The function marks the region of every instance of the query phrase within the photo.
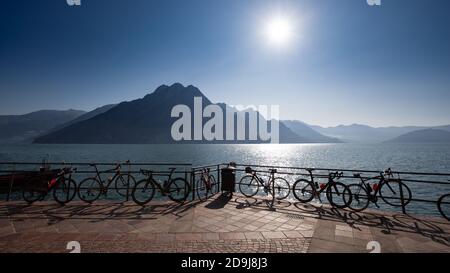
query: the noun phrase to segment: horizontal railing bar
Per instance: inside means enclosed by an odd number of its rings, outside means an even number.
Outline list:
[[[116,165],[120,164],[121,165],[125,166],[130,165],[143,166],[147,165],[152,166],[192,166],[192,164],[190,163],[165,163],[167,162],[161,163],[131,163],[133,162],[128,163],[124,162],[108,163],[97,163],[75,162],[44,162],[46,163],[40,162],[0,162],[0,165],[43,165],[41,164],[50,165],[70,165],[89,166],[92,164],[99,166]]]

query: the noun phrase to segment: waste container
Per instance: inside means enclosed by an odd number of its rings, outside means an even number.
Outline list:
[[[221,191],[224,192],[228,192],[232,193],[235,192],[236,176],[236,169],[233,164],[230,164],[226,167],[221,169],[221,181],[222,179],[221,187]]]

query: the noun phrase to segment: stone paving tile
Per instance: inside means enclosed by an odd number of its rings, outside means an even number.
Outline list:
[[[286,238],[286,235],[282,232],[262,232],[262,236],[263,234],[264,238],[269,239],[279,239]]]
[[[298,209],[285,203],[276,204],[276,211],[269,210],[263,202],[237,210],[239,200],[246,200],[239,196],[220,209],[211,209],[207,207],[208,201],[195,206],[186,205],[180,206],[164,202],[157,202],[145,207],[136,206],[131,202],[122,203],[98,202],[91,205],[75,202],[63,207],[44,202],[29,206],[19,202],[7,203],[0,201],[0,252],[66,252],[65,245],[68,241],[80,241],[85,252],[261,252],[369,252],[366,248],[368,242],[374,240],[380,242],[383,252],[450,252],[450,224],[431,217],[416,218],[405,215],[392,215],[386,212],[370,211],[360,214],[354,219],[349,219],[347,210],[331,210],[325,205],[317,206],[303,205]]]

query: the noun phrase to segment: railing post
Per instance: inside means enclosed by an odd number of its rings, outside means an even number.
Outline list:
[[[191,180],[192,196],[192,201],[196,200],[195,199],[196,188],[195,181],[195,170],[193,169],[191,169]]]
[[[131,166],[129,161],[126,162],[128,166],[127,186],[126,198],[126,202],[129,201],[129,194],[130,186],[131,170]]]
[[[404,200],[403,183],[399,178],[400,192],[400,197],[401,201],[402,213],[405,214],[406,214],[406,208]]]
[[[13,167],[12,174],[10,182],[9,189],[7,196],[7,200],[5,201],[9,201],[13,186],[15,177],[16,164],[14,163],[13,162]]]
[[[216,188],[218,194],[219,191],[220,193],[221,185],[220,169],[220,164],[218,164],[217,167],[217,190]]]

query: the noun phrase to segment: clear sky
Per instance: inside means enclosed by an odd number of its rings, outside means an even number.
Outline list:
[[[281,118],[301,120],[311,124],[329,126],[342,124],[361,123],[375,126],[398,125],[433,125],[450,124],[450,0],[383,0],[380,7],[368,6],[365,0],[315,0],[301,1],[229,0],[81,0],[81,7],[69,7],[64,0],[41,1],[31,0],[2,0],[0,7],[0,114],[20,114],[41,109],[74,109],[91,110],[99,106],[142,97],[162,84],[180,83],[199,87],[212,101],[233,104],[280,104]],[[274,18],[283,18],[289,22],[291,34],[289,41],[281,48],[267,42],[266,25]]]

